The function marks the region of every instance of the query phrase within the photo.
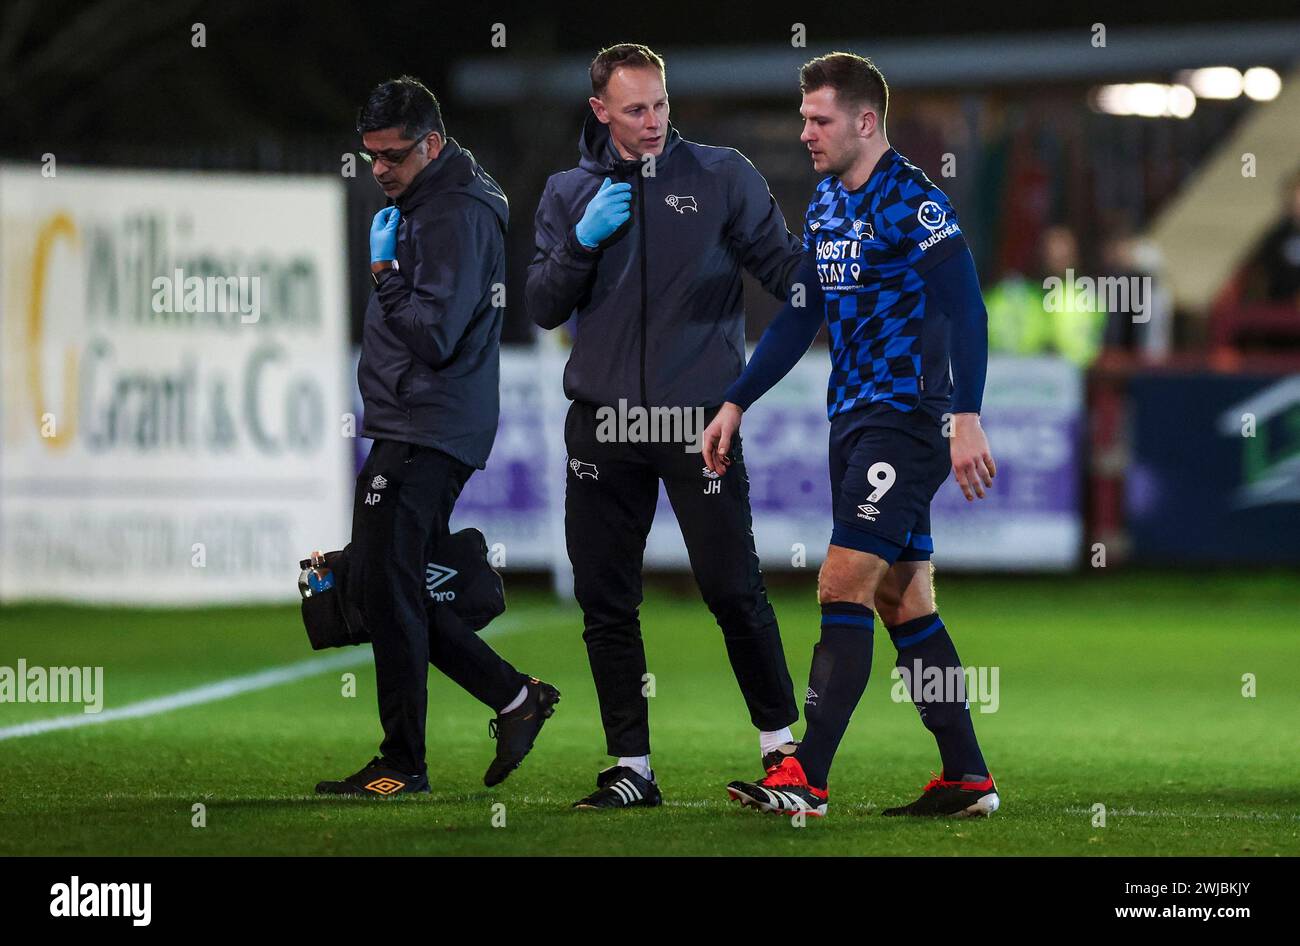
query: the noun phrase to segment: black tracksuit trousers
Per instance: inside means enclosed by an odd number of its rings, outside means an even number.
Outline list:
[[[425,583],[431,548],[447,533],[452,509],[473,468],[436,449],[396,441],[376,440],[356,482],[352,536],[352,562],[359,571],[350,582],[351,593],[359,594],[359,608],[372,637],[380,718],[384,733],[381,755],[399,770],[415,774],[424,772],[427,699],[427,665],[431,663],[478,699],[497,711],[514,700],[526,678],[505,661],[445,604],[429,604]]]
[[[574,573],[575,594],[584,614],[584,638],[595,683],[610,756],[638,756],[650,753],[647,698],[642,695],[647,666],[638,617],[642,596],[642,557],[658,500],[658,481],[662,479],[683,534],[694,576],[704,599],[721,628],[730,662],[756,728],[773,731],[796,722],[798,714],[775,615],[767,597],[754,544],[748,484],[739,442],[733,443],[731,468],[720,480],[706,474],[701,454],[686,452],[682,443],[600,442],[596,406],[574,401],[567,416],[565,430],[568,463],[565,500],[566,542]]]

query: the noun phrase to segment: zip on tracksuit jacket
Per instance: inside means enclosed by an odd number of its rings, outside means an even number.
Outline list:
[[[397,270],[384,275],[369,300],[364,319],[358,381],[364,404],[363,436],[437,448],[461,462],[481,470],[486,464],[498,428],[499,346],[502,316],[494,287],[505,283],[505,235],[508,219],[507,199],[499,186],[455,140],[448,138],[440,156],[423,169],[395,202],[401,214],[396,247]]]
[[[536,214],[535,254],[528,271],[526,303],[531,317],[542,328],[555,329],[576,313],[574,341],[563,379],[567,398],[599,406],[616,406],[620,399],[647,407],[714,407],[745,366],[742,266],[777,298],[785,300],[802,252],[799,239],[791,235],[763,177],[738,150],[687,142],[669,124],[664,151],[655,158],[653,177],[643,173],[643,161],[620,159],[605,125],[590,114],[581,133],[579,167],[550,176]],[[633,184],[632,218],[600,246],[590,251],[578,242],[574,228],[605,177]]]

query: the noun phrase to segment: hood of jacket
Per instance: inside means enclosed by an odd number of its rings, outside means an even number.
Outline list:
[[[492,210],[504,232],[508,223],[508,201],[501,187],[479,165],[470,151],[461,148],[453,138],[447,138],[439,157],[431,162],[417,174],[408,188],[393,202],[405,218],[422,205],[452,194],[463,194],[481,202]]]
[[[496,435],[499,405],[499,344],[502,311],[486,288],[505,281],[505,232],[509,207],[501,188],[467,151],[449,138],[438,157],[421,170],[394,203],[402,215],[397,242],[398,274],[382,278],[367,302],[357,376],[364,406],[363,436],[378,440],[390,440],[434,448],[463,463],[483,469]],[[435,307],[418,304],[419,294],[437,292],[440,302]],[[454,261],[450,273],[444,267],[419,265],[432,260]]]
[[[599,176],[607,175],[632,166],[639,166],[639,161],[622,159],[611,138],[609,126],[599,121],[593,112],[589,111],[580,134],[579,147],[580,158],[579,165],[582,169]],[[670,121],[667,126],[664,149],[656,160],[660,162],[665,161],[682,140]]]
[[[564,390],[571,400],[610,408],[623,401],[648,407],[714,407],[745,366],[744,272],[749,271],[772,295],[784,300],[803,254],[800,240],[791,235],[762,175],[739,151],[687,141],[669,124],[654,175],[644,173],[641,160],[623,160],[614,153],[609,128],[590,114],[579,138],[580,165],[550,176],[537,213],[534,254],[525,288],[532,321],[547,330],[571,321],[573,341],[565,371]],[[577,241],[575,228],[604,177],[633,184],[630,217],[593,252]]]

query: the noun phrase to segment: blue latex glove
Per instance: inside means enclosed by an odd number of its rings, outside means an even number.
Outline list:
[[[631,184],[624,182],[612,184],[609,178],[605,178],[599,189],[588,204],[582,217],[575,228],[576,237],[581,244],[592,249],[607,239],[629,219],[631,214]]]
[[[371,263],[394,260],[396,255],[397,230],[400,220],[400,213],[396,206],[381,209],[373,218],[370,230]]]

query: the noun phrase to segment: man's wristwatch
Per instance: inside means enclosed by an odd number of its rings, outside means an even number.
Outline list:
[[[382,275],[389,272],[397,271],[399,267],[397,260],[393,260],[376,262],[371,265],[371,275],[372,281],[376,289],[379,287]]]

